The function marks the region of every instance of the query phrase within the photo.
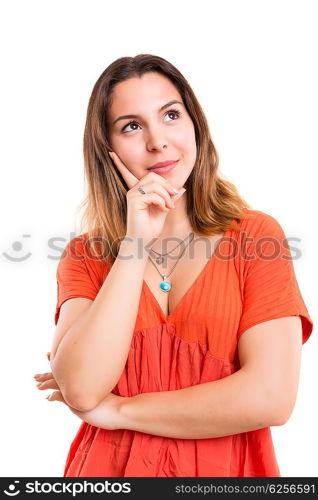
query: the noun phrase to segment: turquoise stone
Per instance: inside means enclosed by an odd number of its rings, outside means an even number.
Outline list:
[[[167,281],[162,281],[160,284],[160,288],[165,292],[166,292],[170,291],[171,287],[171,284]]]

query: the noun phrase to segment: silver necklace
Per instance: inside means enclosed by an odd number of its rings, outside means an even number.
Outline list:
[[[152,249],[150,249],[150,253],[158,255],[153,257],[157,264],[162,264],[165,260],[164,256],[165,258],[168,254],[169,255],[179,246],[186,241],[186,239],[192,235],[194,233],[190,233],[182,242],[177,245],[170,251],[162,254]],[[190,242],[192,241],[193,237],[192,238]]]
[[[169,274],[165,275],[161,274],[161,273],[151,258],[150,259],[150,260],[159,273],[163,280],[164,281],[161,281],[159,285],[160,289],[164,292],[168,292],[171,290],[172,286],[171,282],[167,279],[170,276],[180,259],[183,255],[188,245],[190,244],[194,237],[194,232],[190,233],[190,240],[185,247],[181,254],[172,268]],[[168,252],[165,254],[160,254],[152,249],[152,253],[153,252],[160,256],[159,258],[167,255],[171,253],[174,249],[178,247],[181,243],[175,247],[172,251]],[[186,239],[182,241],[184,242]]]

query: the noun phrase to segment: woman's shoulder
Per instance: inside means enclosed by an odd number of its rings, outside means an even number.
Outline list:
[[[247,233],[253,236],[268,236],[277,234],[281,234],[283,231],[282,227],[279,221],[272,215],[260,210],[252,209],[244,207],[243,212],[249,217],[241,220],[240,231]]]
[[[62,257],[66,257],[66,256],[84,259],[85,257],[85,250],[87,245],[88,237],[88,233],[84,233],[71,238],[70,240],[65,246],[64,248]]]
[[[86,232],[73,237],[66,245],[64,249],[62,257],[67,258],[73,259],[83,263],[85,266],[92,267],[98,269],[103,269],[105,266],[110,265],[109,259],[103,258],[102,246],[100,240],[97,238],[90,238],[88,232]],[[93,252],[92,247],[93,241],[95,244],[96,254]]]

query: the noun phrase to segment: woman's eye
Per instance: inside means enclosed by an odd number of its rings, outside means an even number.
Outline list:
[[[125,130],[128,126],[135,125],[139,125],[135,122],[131,122],[129,123],[125,126],[122,128],[122,132],[125,132]]]
[[[181,114],[180,111],[176,110],[170,110],[166,112],[165,116],[170,115],[174,115],[178,118],[176,118],[177,120],[179,118]],[[131,122],[130,122],[122,128],[122,132],[126,133],[125,130],[128,126],[135,125],[139,126],[139,124],[137,122],[133,121]],[[170,120],[173,121],[176,119],[174,118],[174,119]],[[132,129],[135,130],[137,129]],[[129,133],[129,130],[128,131]]]
[[[180,112],[177,110],[169,110],[167,113],[167,115],[172,114],[172,115],[176,115],[178,119],[179,115],[180,117]]]

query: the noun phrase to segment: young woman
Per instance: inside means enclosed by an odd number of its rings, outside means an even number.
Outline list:
[[[40,375],[41,389],[56,389],[50,400],[61,401],[83,420],[66,457],[64,476],[131,476],[219,477],[232,476],[280,476],[269,426],[285,424],[295,404],[300,366],[301,348],[312,332],[313,324],[299,290],[288,245],[282,228],[275,218],[259,210],[253,210],[239,195],[234,185],[220,177],[218,170],[218,156],[210,135],[206,118],[188,82],[172,64],[157,56],[144,54],[116,60],[102,73],[95,85],[89,102],[84,138],[84,156],[88,190],[85,215],[88,230],[67,244],[57,269],[58,297],[55,316],[56,327],[50,361],[52,372]]]

